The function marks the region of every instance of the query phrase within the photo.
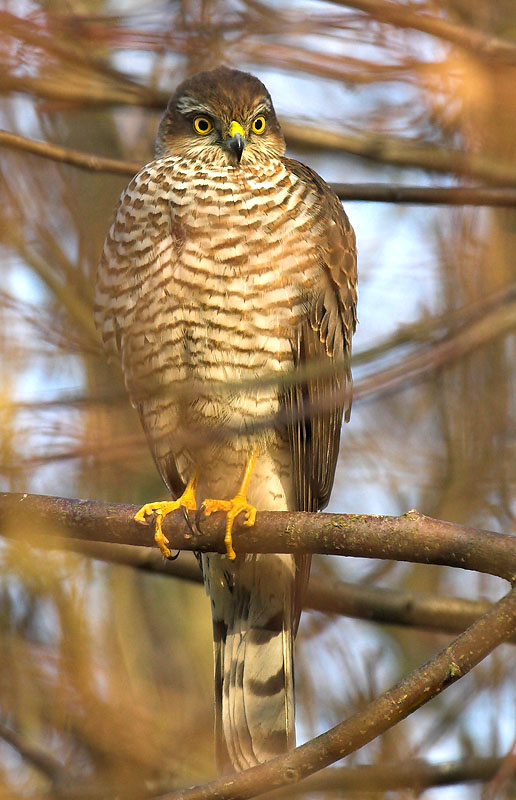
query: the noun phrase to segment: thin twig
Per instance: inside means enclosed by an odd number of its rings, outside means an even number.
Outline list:
[[[61,764],[38,747],[29,743],[25,738],[0,721],[0,737],[18,752],[22,758],[31,764],[48,777],[53,782],[60,780],[64,777],[64,770]]]

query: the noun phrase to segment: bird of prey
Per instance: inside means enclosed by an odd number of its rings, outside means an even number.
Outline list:
[[[284,139],[267,89],[255,76],[222,66],[184,80],[171,97],[157,133],[155,156],[131,181],[122,196],[99,263],[96,297],[96,321],[109,355],[120,359],[129,395],[139,413],[156,465],[173,499],[143,506],[136,518],[155,517],[155,539],[166,557],[171,554],[160,524],[163,516],[181,508],[208,514],[222,510],[226,515],[226,554],[203,554],[200,559],[213,616],[215,664],[216,750],[221,771],[251,767],[295,745],[293,650],[310,557],[285,554],[235,554],[231,537],[234,518],[253,526],[257,510],[318,511],[326,506],[333,483],[343,414],[349,417],[351,340],[356,324],[356,252],[354,232],[338,198],[318,174],[298,161],[286,157]]]

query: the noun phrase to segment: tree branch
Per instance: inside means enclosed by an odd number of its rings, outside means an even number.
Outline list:
[[[31,153],[51,160],[72,165],[90,171],[100,171],[130,176],[132,177],[143,165],[137,162],[129,162],[97,156],[72,149],[27,138],[4,130],[0,130],[0,145],[7,148]]]
[[[488,780],[494,775],[502,760],[496,757],[480,757],[476,756],[460,760],[437,763],[432,763],[419,759],[412,759],[405,762],[375,766],[365,765],[337,769],[325,770],[303,781],[296,787],[290,786],[286,789],[277,790],[271,797],[291,797],[295,791],[299,793],[329,791],[389,791],[405,788],[420,791],[426,788]]]
[[[396,560],[451,566],[492,574],[510,581],[516,577],[516,537],[481,530],[429,518],[412,509],[401,517],[368,515],[291,512],[259,512],[254,526],[248,529],[237,519],[234,530],[234,544],[236,552],[316,553]],[[89,541],[146,546],[154,546],[153,525],[143,526],[133,520],[138,506],[36,495],[0,493],[0,529],[6,537],[24,539],[28,531],[35,536],[60,535]],[[170,542],[171,549],[224,553],[225,520],[221,513],[201,519],[202,532],[193,533],[181,514],[171,514],[163,519],[163,530]]]
[[[480,206],[516,206],[516,189],[511,188],[485,187],[467,187],[413,186],[397,184],[371,183],[330,183],[333,189],[341,200],[348,201],[393,203],[398,204]]]
[[[0,721],[0,737],[18,752],[22,757],[25,760],[47,776],[51,781],[55,782],[62,779],[64,775],[64,770],[61,764],[38,747],[31,744],[22,736]]]

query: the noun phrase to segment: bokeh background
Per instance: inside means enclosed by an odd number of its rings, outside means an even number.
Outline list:
[[[185,76],[222,63],[256,73],[268,86],[286,134],[289,154],[313,166],[330,182],[424,185],[516,184],[516,4],[511,0],[453,0],[296,2],[287,0],[50,1],[0,1],[0,127],[26,137],[142,165],[152,157],[155,131],[168,96]],[[514,209],[354,201],[344,205],[357,233],[360,278],[359,325],[354,344],[355,400],[350,424],[345,427],[330,510],[398,515],[413,507],[433,517],[514,533],[516,473],[515,431],[516,217]],[[0,797],[147,796],[213,777],[211,620],[202,586],[72,554],[24,547],[20,530],[20,542],[0,542]],[[139,503],[166,497],[117,371],[105,361],[91,318],[95,267],[117,200],[129,177],[85,170],[12,149],[0,149],[0,490]],[[445,635],[312,613],[303,616],[297,652],[298,738],[304,741],[354,712],[450,640]],[[427,707],[343,763],[393,764],[417,756],[433,762],[507,754],[515,737],[514,649],[506,645]],[[498,580],[443,568],[327,558],[316,560],[314,571],[352,581],[462,597],[497,599],[505,589]],[[507,783],[426,789],[425,798],[513,796]],[[408,798],[423,795],[416,787],[401,794]]]

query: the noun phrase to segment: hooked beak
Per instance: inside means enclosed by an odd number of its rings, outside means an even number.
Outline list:
[[[242,154],[246,144],[244,128],[237,122],[233,121],[229,127],[225,141],[225,145],[235,156],[238,162],[240,162]]]

